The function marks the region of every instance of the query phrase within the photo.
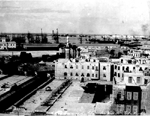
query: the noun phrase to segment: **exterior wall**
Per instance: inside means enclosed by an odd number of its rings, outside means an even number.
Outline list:
[[[110,111],[111,112],[115,114],[129,114],[129,110],[130,112],[130,114],[136,114],[142,112],[146,109],[146,101],[147,95],[144,93],[146,93],[146,89],[142,89],[141,87],[141,90],[136,89],[132,90],[134,89],[126,89],[126,86],[122,85],[118,86],[114,86],[113,89],[113,95],[114,99],[112,100],[114,100],[112,105]]]
[[[122,63],[123,64],[120,63],[118,64],[114,64],[114,76],[121,81],[124,81],[124,78],[127,79],[129,76],[133,76],[133,74],[135,78],[140,77],[138,76],[145,78],[146,78],[144,74],[144,71],[148,69],[149,69],[149,65],[145,64],[138,64],[140,65],[136,64],[138,65],[134,64],[128,64],[124,63],[126,64]],[[125,81],[126,83],[127,81],[128,80]],[[126,78],[125,77],[126,74]],[[136,74],[138,75],[135,75]]]
[[[97,61],[93,62],[95,61],[91,61],[87,62],[83,60],[83,61],[76,62],[74,58],[73,61],[67,60],[66,58],[66,61],[63,61],[59,62],[59,61],[55,63],[55,78],[57,78],[64,79],[65,77],[68,78],[74,79],[81,80],[82,77],[85,77],[86,80],[97,79],[99,79],[99,62]]]
[[[0,49],[5,50],[3,49],[12,48],[16,48],[16,42],[0,42]]]
[[[144,81],[145,77],[143,73],[125,73],[124,76],[124,82],[126,85],[133,86],[137,86],[144,85]],[[129,78],[132,77],[132,80],[130,84],[129,79]],[[138,79],[139,77],[139,81]]]
[[[120,46],[121,45],[112,44],[108,45],[110,44],[105,44],[107,45],[103,44],[99,45],[101,44],[94,45],[96,44],[92,45],[88,45],[78,46],[81,48],[88,49],[88,51],[102,50],[107,48],[106,47],[109,49],[119,48]]]
[[[108,62],[100,62],[100,80],[112,81],[111,80],[111,79],[113,75],[111,73],[111,68],[112,64]]]
[[[149,72],[149,59],[145,58],[137,58],[133,59],[129,58],[121,58],[119,63],[114,63],[114,73],[113,92],[113,103],[111,110],[115,112],[116,113],[122,111],[119,109],[123,108],[125,112],[124,111],[125,115],[129,111],[131,110],[131,114],[134,114],[134,112],[138,111],[138,113],[144,112],[148,110],[145,109],[150,109],[150,104],[147,99],[148,99],[146,94],[148,93],[147,86],[150,75],[145,73],[146,71]],[[121,97],[123,93],[124,101],[116,101],[119,93]],[[130,101],[129,99],[129,94],[131,97]],[[136,88],[140,88],[138,90],[138,92]],[[136,94],[138,97],[138,99],[137,100]],[[122,94],[122,92],[119,91],[124,91]],[[139,108],[138,109],[138,110],[135,109]],[[136,96],[136,100],[135,99]]]
[[[7,42],[7,47],[10,48],[16,48],[16,43],[14,42]]]

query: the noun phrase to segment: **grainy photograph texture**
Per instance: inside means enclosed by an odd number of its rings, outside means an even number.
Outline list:
[[[150,31],[150,0],[0,0],[0,116],[94,116],[105,115],[109,116],[118,115],[150,115]]]

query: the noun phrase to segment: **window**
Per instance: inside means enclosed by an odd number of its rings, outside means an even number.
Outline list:
[[[118,77],[120,77],[120,73],[118,73]]]
[[[147,63],[146,62],[146,60],[143,60],[143,64]]]
[[[140,83],[141,79],[140,77],[137,77],[137,83]]]
[[[89,66],[87,66],[87,69],[89,69]]]
[[[120,105],[117,104],[117,114],[120,114]]]
[[[98,71],[98,66],[96,66],[96,71]]]
[[[146,92],[142,92],[142,99],[146,99],[147,97],[147,93]]]
[[[124,91],[123,89],[120,93],[121,95],[120,100],[124,100]]]
[[[120,70],[120,66],[118,66],[118,70]]]
[[[84,66],[82,66],[82,69],[84,69]]]
[[[122,73],[122,77],[124,77],[124,73]]]
[[[122,114],[124,111],[124,105],[120,105],[120,113]]]
[[[121,63],[123,63],[123,59],[121,59]]]
[[[138,92],[133,92],[133,100],[138,100]]]
[[[127,92],[127,100],[131,100],[132,97],[132,93],[131,92]]]
[[[65,65],[65,68],[67,68],[67,65]]]
[[[67,72],[64,72],[64,76],[67,76]]]
[[[76,73],[76,76],[78,76],[78,73]]]
[[[126,67],[126,71],[129,72],[129,67]]]
[[[139,69],[139,71],[143,71],[141,66]]]
[[[129,77],[128,79],[128,83],[132,83],[132,77]]]
[[[124,70],[124,65],[122,68],[123,72]]]
[[[115,64],[115,69],[117,69],[117,66]]]
[[[127,113],[131,113],[131,106],[129,105],[127,105],[126,108]]]
[[[78,65],[76,65],[76,69],[78,69]]]
[[[70,72],[70,76],[73,76],[72,72],[71,74]]]
[[[91,74],[87,73],[87,77],[90,77],[90,75]]]
[[[94,74],[92,74],[92,77],[94,77]]]
[[[135,70],[135,67],[133,67],[133,70]]]
[[[106,70],[106,67],[104,65],[103,70]]]
[[[83,77],[84,75],[82,72],[81,76]]]
[[[103,74],[103,77],[106,77],[106,74]]]
[[[94,76],[97,77],[97,74]]]
[[[73,66],[71,64],[70,68],[73,69]]]
[[[144,84],[147,84],[148,82],[148,80],[146,79],[144,79]]]
[[[92,66],[93,71],[94,70],[94,66]]]
[[[133,114],[137,114],[138,112],[138,106],[133,106]]]
[[[146,70],[149,68],[145,67],[145,71]]]
[[[117,76],[117,74],[118,73],[114,72],[114,76]]]

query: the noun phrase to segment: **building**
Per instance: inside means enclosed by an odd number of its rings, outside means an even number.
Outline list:
[[[142,49],[143,53],[148,54],[150,55],[150,44],[145,44],[139,47],[141,51]]]
[[[59,59],[59,60],[55,62],[55,78],[62,79],[67,79],[65,78],[70,79],[81,80],[82,77],[86,79],[84,80],[88,80],[99,79],[99,60],[92,58],[94,59],[69,59],[71,60],[67,59]]]
[[[7,48],[10,49],[15,49],[16,47],[16,42],[12,41],[8,42],[7,43]]]
[[[114,109],[111,111],[115,111],[118,114],[139,114],[144,111],[146,111],[146,104],[145,100],[147,92],[147,90],[146,88],[150,78],[147,70],[149,69],[150,60],[145,58],[131,58],[127,57],[129,58],[121,58],[119,63],[114,63],[114,70],[113,89],[113,105]]]
[[[114,71],[113,67],[114,68],[112,63],[110,62],[102,62],[101,60],[100,65],[100,69],[99,67],[100,73],[100,80],[108,81],[112,81],[113,79],[113,69]]]
[[[7,38],[1,38],[0,43],[0,50],[13,49],[17,48],[16,47],[16,42],[15,41],[11,41],[7,42],[6,39]]]
[[[144,51],[142,50],[130,49],[130,52],[129,50],[128,55],[135,57],[141,57],[143,55]]]
[[[77,46],[84,49],[88,49],[88,52],[92,52],[96,50],[102,50],[107,49],[105,48],[112,49],[118,48],[121,46],[118,44],[78,44]]]

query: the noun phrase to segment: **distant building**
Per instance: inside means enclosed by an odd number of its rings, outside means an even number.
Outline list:
[[[1,38],[0,41],[0,50],[11,49],[15,49],[16,47],[16,42],[15,41],[11,41],[7,42],[6,39],[7,38]]]
[[[12,48],[16,48],[16,42],[12,41],[8,42],[7,43],[7,48],[14,49]]]
[[[119,48],[121,46],[118,44],[106,44],[102,43],[104,44],[77,44],[77,46],[81,48],[86,49],[89,51],[87,52],[92,52],[96,50],[102,50],[108,48],[106,49],[110,49]]]
[[[141,50],[130,49],[128,53],[128,55],[135,57],[141,57],[144,52],[145,51]]]

